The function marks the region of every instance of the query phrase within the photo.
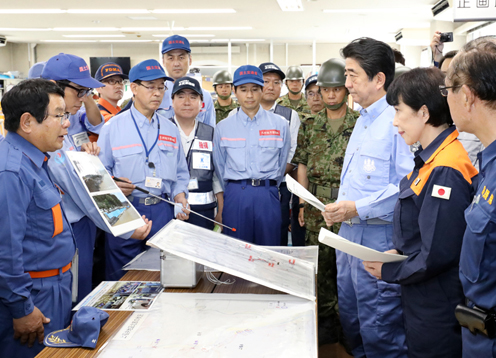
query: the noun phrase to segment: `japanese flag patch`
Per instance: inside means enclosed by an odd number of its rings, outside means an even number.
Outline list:
[[[438,185],[434,185],[433,187],[432,196],[435,197],[443,199],[448,200],[450,199],[451,189],[450,187],[442,186]]]

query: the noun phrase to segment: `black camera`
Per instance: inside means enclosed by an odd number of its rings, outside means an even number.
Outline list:
[[[440,40],[440,42],[444,43],[447,42],[453,42],[453,32],[447,32],[445,33],[441,33]]]

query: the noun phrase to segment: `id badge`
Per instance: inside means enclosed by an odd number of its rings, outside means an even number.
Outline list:
[[[82,132],[72,135],[72,138],[76,147],[80,147],[82,144],[91,142],[89,140],[89,138],[87,132]]]
[[[192,178],[189,180],[188,189],[189,190],[195,190],[199,188],[198,183],[198,179],[196,178]]]
[[[145,186],[149,188],[151,188],[160,189],[162,184],[162,180],[161,178],[153,177],[146,177]]]
[[[194,152],[192,156],[193,162],[193,169],[198,169],[211,170],[210,159],[210,153],[204,153]]]

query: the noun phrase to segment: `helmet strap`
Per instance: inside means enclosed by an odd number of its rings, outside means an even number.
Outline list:
[[[225,100],[227,100],[232,96],[230,95],[223,96],[217,93],[217,95],[220,99]]]
[[[300,94],[301,92],[302,91],[295,92],[291,90],[288,88],[288,90],[291,94],[296,95]]]
[[[325,107],[330,110],[336,110],[340,109],[343,105],[344,104],[348,101],[348,94],[346,94],[342,101],[340,103],[333,105],[329,105],[324,102]]]

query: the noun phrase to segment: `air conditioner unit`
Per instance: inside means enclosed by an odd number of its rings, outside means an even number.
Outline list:
[[[0,35],[0,47],[6,46],[7,42],[7,38],[4,36]]]
[[[440,0],[439,2],[434,5],[431,9],[433,16],[435,16],[439,14],[445,10],[450,7],[448,0]]]

